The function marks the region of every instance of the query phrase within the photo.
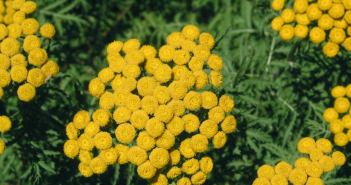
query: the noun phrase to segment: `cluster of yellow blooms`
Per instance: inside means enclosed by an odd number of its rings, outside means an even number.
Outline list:
[[[89,91],[91,95],[99,99],[100,108],[92,114],[92,121],[88,112],[83,110],[74,115],[73,121],[67,125],[66,132],[69,139],[64,145],[64,153],[71,158],[78,156],[81,162],[78,167],[82,175],[86,177],[103,173],[107,170],[107,166],[115,163],[124,164],[129,162],[137,166],[137,172],[141,178],[148,179],[151,184],[168,184],[168,179],[178,180],[178,185],[203,184],[213,167],[212,159],[206,156],[199,159],[194,158],[199,153],[205,152],[209,147],[209,141],[212,141],[214,148],[222,148],[227,140],[226,134],[232,133],[236,128],[236,120],[234,116],[229,114],[234,107],[234,101],[230,96],[224,95],[219,98],[213,92],[207,91],[200,93],[194,90],[201,90],[209,83],[218,89],[222,83],[222,76],[220,72],[223,66],[223,61],[219,56],[210,53],[215,44],[214,38],[208,33],[201,33],[196,26],[188,25],[183,28],[182,32],[171,33],[167,38],[167,45],[161,46],[156,59],[157,51],[153,46],[145,45],[140,48],[140,42],[136,39],[131,39],[125,42],[115,41],[109,44],[107,48],[107,59],[109,67],[103,69],[98,73],[98,77],[91,80],[89,84]],[[101,130],[111,127],[113,119],[117,126],[114,135],[119,143],[112,147],[112,137],[110,133]],[[176,136],[181,135],[188,138],[182,140],[180,144],[176,145]],[[211,70],[209,76],[203,70],[205,62]],[[99,156],[94,157],[91,151],[95,148],[100,151]],[[112,86],[111,92],[105,90],[105,86]],[[183,164],[179,164],[182,155],[185,159]],[[128,146],[134,140],[137,146]],[[179,177],[184,173],[192,177]],[[199,45],[194,41],[199,38]],[[198,117],[199,114],[208,116]],[[124,53],[124,58],[120,51]]]
[[[312,2],[315,0],[295,0],[294,2],[293,9],[286,8],[282,11],[281,16],[274,18],[271,23],[272,29],[278,31],[282,39],[286,40],[290,40],[295,36],[299,38],[305,38],[308,34],[311,41],[316,44],[321,43],[326,40],[327,33],[329,35],[329,40],[323,47],[323,53],[328,57],[333,57],[337,55],[339,51],[339,44],[343,43],[343,47],[348,51],[351,51],[351,37],[347,37],[345,31],[351,36],[351,0],[318,0],[318,2]],[[285,0],[273,0],[272,6],[275,11],[283,10],[285,4]],[[290,24],[295,24],[295,28]],[[312,28],[310,31],[308,25]]]
[[[264,165],[259,168],[257,172],[258,177],[253,183],[253,185],[288,185],[290,181],[290,183],[294,185],[324,185],[323,180],[319,177],[325,172],[329,172],[334,171],[335,165],[340,166],[344,165],[346,161],[345,155],[341,151],[336,151],[331,154],[331,157],[325,154],[331,153],[333,148],[332,144],[329,140],[322,138],[315,141],[313,138],[307,137],[301,139],[298,143],[297,148],[300,153],[309,155],[309,158],[304,157],[298,158],[295,162],[294,167],[288,163],[284,161],[280,162],[274,167],[268,165]]]
[[[56,76],[59,71],[59,68],[56,62],[49,60],[46,50],[41,48],[42,45],[40,37],[51,39],[56,32],[54,26],[51,24],[47,23],[41,26],[39,30],[39,22],[33,18],[26,18],[26,15],[33,13],[36,9],[36,5],[33,1],[17,0],[12,1],[6,1],[5,3],[7,7],[6,10],[7,13],[3,19],[0,13],[0,20],[4,19],[5,24],[0,24],[0,40],[1,44],[0,63],[0,101],[4,94],[3,88],[9,86],[12,81],[23,84],[18,87],[17,94],[19,99],[26,102],[32,100],[36,94],[36,88],[41,86],[49,79]],[[3,13],[5,9],[2,1],[0,0],[0,12]],[[19,38],[24,38],[23,42],[18,41]],[[22,47],[25,52],[21,53]],[[40,33],[39,37],[35,34]]]
[[[3,133],[10,130],[12,126],[11,120],[6,116],[0,116],[0,132]],[[5,145],[4,141],[0,138],[0,156],[5,150]]]
[[[323,116],[324,120],[329,123],[330,128],[331,132],[335,134],[334,139],[335,144],[339,146],[345,146],[350,140],[351,142],[351,115],[350,102],[348,98],[350,98],[351,96],[351,85],[350,83],[347,87],[341,86],[337,86],[332,89],[331,94],[336,99],[334,103],[334,107],[330,108],[328,108],[324,111]],[[346,134],[345,135],[344,130],[346,129],[348,130]],[[340,121],[339,116],[339,115],[340,113],[342,117]]]

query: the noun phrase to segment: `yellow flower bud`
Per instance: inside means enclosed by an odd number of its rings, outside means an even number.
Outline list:
[[[79,148],[83,150],[90,151],[94,148],[94,146],[93,139],[91,137],[84,133],[83,135],[82,133],[78,139]]]
[[[100,156],[104,163],[108,165],[112,165],[112,164],[116,163],[118,156],[119,158],[119,153],[113,148],[108,148],[110,149],[105,149],[101,150],[100,155]]]
[[[50,38],[50,39],[54,37],[52,36],[54,36],[56,32],[55,28],[52,24],[48,23],[46,23],[40,27],[40,33],[42,36],[42,37],[46,38]]]
[[[213,138],[212,143],[213,141],[214,148],[219,149],[223,147],[224,147],[225,144],[227,140],[227,136],[226,135],[223,131],[219,131]]]
[[[23,30],[23,34],[26,35],[33,35],[37,32],[39,28],[39,24],[38,21],[33,18],[27,18],[29,19],[25,19],[21,24],[21,26]]]
[[[206,46],[202,45],[198,45],[194,48],[193,53],[195,57],[199,57],[201,59],[205,61],[207,61],[211,53],[210,52],[209,48]]]
[[[147,60],[145,65],[144,67],[147,73],[151,75],[153,75],[155,71],[155,69],[159,66],[163,64],[159,58],[154,58]]]
[[[182,30],[182,32],[186,39],[193,40],[197,39],[199,37],[200,33],[199,29],[196,26],[192,25],[189,25],[185,26]]]
[[[138,146],[146,151],[148,151],[152,149],[153,147],[154,149],[155,143],[155,139],[149,135],[146,131],[142,131],[144,132],[140,132],[138,136],[136,141]]]
[[[181,44],[181,49],[189,52],[192,52],[196,45],[196,43],[194,41],[190,40],[184,40]]]
[[[204,32],[202,33],[201,33],[199,37],[199,41],[200,45],[202,45],[207,46],[210,50],[214,47],[215,43],[215,41],[212,35],[208,33]]]
[[[12,126],[11,121],[9,118],[10,117],[4,116],[0,116],[0,132],[3,133],[10,130]]]
[[[127,153],[129,149],[129,146],[127,146],[122,144],[118,144],[115,146],[115,150],[118,152],[119,156],[117,160],[118,163],[120,164],[124,164],[128,163],[128,160]]]
[[[197,153],[202,153],[208,149],[208,141],[207,137],[201,134],[197,134],[193,136],[192,137],[190,143],[192,149]]]
[[[343,146],[345,146],[349,141],[348,136],[344,133],[343,132],[335,134],[334,139],[335,144],[342,147]]]
[[[173,100],[171,101],[167,104],[167,105],[173,109],[174,116],[183,116],[186,110],[186,109],[182,100]]]
[[[145,126],[147,122],[149,119],[149,117],[146,111],[144,110],[138,110],[133,112],[130,118],[130,122],[135,128],[140,130],[145,128]]]
[[[99,78],[96,78],[92,79],[89,83],[89,91],[91,95],[97,98],[99,98],[105,91],[105,85],[101,82],[100,82]]]
[[[194,73],[194,77],[195,75],[196,79],[195,83],[194,88],[198,90],[203,89],[208,83],[208,77],[206,73],[202,71],[197,71],[195,72]]]
[[[2,41],[1,46],[1,53],[10,57],[14,56],[14,55],[18,54],[21,46],[19,42],[15,39],[11,38],[6,38]]]
[[[195,174],[193,176],[192,174],[191,181],[194,185],[199,185],[203,184],[206,180],[207,178],[207,174],[203,173],[205,172],[200,171]]]
[[[165,129],[164,124],[160,121],[155,118],[151,118],[151,119],[147,121],[145,128],[149,135],[153,136],[151,137],[157,138],[157,137],[162,135]]]
[[[184,162],[182,166],[182,169],[186,174],[191,175],[195,173],[199,170],[200,166],[199,161],[197,159],[191,158],[193,159],[190,159]]]
[[[285,4],[285,0],[273,0],[272,5],[273,10],[278,11],[283,9]]]
[[[346,161],[346,157],[345,156],[342,152],[338,151],[336,151],[332,153],[332,158],[335,164],[335,165],[340,166],[344,165]]]
[[[22,27],[17,23],[13,23],[9,25],[8,26],[8,36],[9,38],[13,38],[16,39],[21,37],[22,33]]]
[[[304,171],[306,170],[306,166],[311,162],[311,160],[307,158],[301,157],[302,158],[298,158],[295,162],[294,166],[296,167],[294,168],[300,168],[304,170]]]
[[[323,166],[318,162],[313,162],[309,163],[306,167],[306,171],[307,175],[309,175],[311,177],[319,178],[323,173]]]
[[[307,175],[305,171],[299,168],[296,168],[292,170],[288,178],[289,178],[289,181],[294,184],[305,184],[307,180]]]
[[[59,67],[56,62],[55,62],[51,60],[50,60],[46,62],[41,68],[43,72],[44,72],[46,77],[50,77],[48,76],[52,75],[52,77],[56,77],[56,75],[57,75],[59,71]]]
[[[35,48],[31,50],[30,51],[28,57],[28,59],[29,63],[35,66],[41,66],[47,61],[48,57],[46,50],[39,48]]]
[[[82,164],[87,165],[89,165],[93,157],[92,153],[86,150],[80,150],[79,153],[79,158]]]
[[[205,120],[200,126],[199,131],[200,129],[200,133],[209,138],[212,138],[216,133],[217,135],[218,130],[218,126],[217,123],[211,120]]]
[[[142,164],[146,161],[148,156],[145,150],[144,150],[137,146],[133,146],[135,147],[130,148],[127,153],[128,159],[131,163],[138,166]],[[150,158],[151,163],[152,163],[151,158],[152,153],[151,151]]]
[[[78,168],[81,174],[85,177],[91,177],[93,174],[93,172],[89,166],[90,165],[88,165],[81,163],[78,165]]]
[[[66,156],[72,159],[78,155],[79,151],[78,141],[76,140],[67,140],[64,145],[64,152]]]
[[[115,132],[116,137],[119,142],[123,143],[128,144],[134,140],[136,134],[136,130],[135,129],[130,123],[119,124]]]
[[[123,46],[122,48],[123,52],[127,54],[129,52],[133,50],[136,50],[140,48],[140,44],[139,40],[135,39],[131,39],[127,41],[126,41]]]
[[[175,137],[169,130],[165,130],[162,135],[157,138],[156,139],[156,144],[159,148],[163,148],[168,150],[169,149],[173,147],[175,143]]]
[[[173,46],[169,45],[165,45],[161,47],[160,46],[159,53],[159,57],[161,61],[165,62],[169,62],[173,59],[174,51],[175,53],[175,48]]]
[[[99,125],[93,122],[89,122],[89,124],[85,127],[84,132],[86,134],[90,137],[94,137],[99,131],[100,133],[100,129]]]
[[[290,25],[287,24],[287,25],[282,26],[282,27],[279,32],[280,37],[284,40],[288,41],[292,39],[294,36],[294,28]]]
[[[167,177],[171,179],[173,179],[179,176],[182,172],[182,170],[178,167],[172,167],[167,173]]]
[[[181,158],[179,150],[175,149],[171,149],[169,150],[170,158],[168,165],[176,165],[180,162],[180,158]]]
[[[152,165],[149,160],[147,161],[142,164],[138,166],[137,171],[138,175],[144,179],[150,179],[155,176],[156,172],[156,168],[152,166]]]
[[[113,94],[110,92],[107,91],[101,95],[99,100],[99,104],[102,109],[109,110],[113,108],[114,106],[113,98]]]
[[[36,10],[37,6],[35,2],[31,1],[28,1],[24,2],[20,8],[20,11],[22,11],[27,14],[31,14],[32,13]]]
[[[180,145],[180,148],[179,149],[181,154],[186,158],[191,158],[195,156],[196,154],[194,150],[192,148],[190,142],[191,142],[191,138],[186,138],[188,139],[183,140]]]
[[[34,86],[28,83],[22,85],[18,88],[17,92],[18,98],[23,101],[28,102],[34,98],[36,94],[36,91]]]
[[[189,52],[184,50],[176,50],[173,55],[173,58],[172,58],[175,64],[176,63],[178,65],[184,65],[188,63],[191,57]]]
[[[12,67],[10,72],[11,76],[11,79],[16,82],[19,83],[20,83],[27,79],[28,71],[25,67],[21,65],[17,65],[17,66]]]
[[[266,165],[262,165],[257,171],[258,178],[259,177],[264,177],[270,180],[272,179],[272,178],[275,174],[274,168],[272,166]]]
[[[163,65],[159,65],[154,71],[154,76],[156,80],[162,83],[164,83],[168,82],[171,79],[172,75],[171,77],[172,72],[171,74],[172,69],[166,64],[161,64]]]
[[[93,172],[93,173],[97,174],[101,174],[105,172],[107,170],[107,166],[103,161],[101,158],[102,157],[94,157],[96,158],[92,159],[91,163],[89,165],[91,169]]]
[[[107,46],[107,52],[108,54],[112,52],[120,52],[123,46],[123,42],[119,41],[115,41],[111,43]]]
[[[79,129],[83,129],[87,126],[90,121],[90,117],[88,112],[84,110],[80,110],[82,111],[77,112],[74,117],[73,119],[73,123],[76,128]]]
[[[72,139],[77,139],[78,137],[78,131],[75,127],[73,123],[74,122],[69,122],[71,123],[67,124],[66,129],[66,134],[68,138],[74,140]]]
[[[172,33],[168,36],[166,40],[167,40],[167,44],[175,48],[179,48],[181,44],[185,39],[185,37],[182,33],[178,32],[174,32]]]
[[[280,162],[275,166],[275,170],[276,174],[280,174],[286,177],[289,177],[290,173],[292,170],[292,166],[284,161],[281,162]]]

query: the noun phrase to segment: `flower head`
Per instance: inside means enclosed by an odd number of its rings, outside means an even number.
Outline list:
[[[138,175],[144,179],[150,179],[155,176],[156,172],[156,168],[152,166],[151,162],[149,160],[147,161],[142,164],[138,166],[137,171]]]
[[[91,137],[94,137],[100,130],[100,129],[99,125],[93,122],[91,122],[85,127],[84,132],[84,133]]]
[[[125,101],[125,104],[126,108],[127,108],[132,111],[134,111],[139,110],[141,105],[141,101],[139,96],[134,94],[130,94],[129,97],[128,95]]]
[[[350,100],[349,102],[348,98],[340,97],[338,99],[337,97],[334,103],[334,106],[335,110],[339,113],[345,113],[349,110],[350,104]]]
[[[318,20],[318,27],[324,30],[329,30],[333,28],[334,24],[334,19],[328,14],[323,14]]]
[[[195,57],[199,57],[201,59],[205,61],[207,61],[210,55],[211,55],[210,51],[208,47],[204,45],[198,45],[194,48],[193,53]]]
[[[137,85],[138,94],[141,96],[152,95],[154,90],[156,86],[156,82],[153,78],[149,77],[143,77],[139,79]]]
[[[178,136],[180,134],[184,131],[184,122],[180,117],[176,116],[174,116],[172,120],[168,123],[166,124],[167,128],[174,136]]]
[[[66,134],[68,138],[73,140],[74,139],[76,140],[78,136],[78,131],[75,127],[73,123],[74,122],[69,122],[71,123],[67,124],[66,129]]]
[[[134,64],[128,64],[124,67],[123,72],[122,70],[124,76],[127,77],[138,78],[141,73],[140,67],[138,65]]]
[[[175,53],[175,48],[173,46],[169,45],[166,45],[162,46],[159,50],[159,57],[161,61],[165,62],[169,62],[173,59],[174,51]]]
[[[45,74],[46,77],[50,77],[48,76],[52,75],[52,77],[56,77],[56,75],[57,75],[59,71],[59,67],[56,62],[55,62],[51,60],[47,61],[44,65],[42,65],[41,69]]]
[[[208,83],[208,77],[206,73],[202,71],[198,71],[194,72],[194,77],[195,75],[196,79],[195,83],[194,88],[198,90],[205,88],[205,87]]]
[[[93,114],[92,116],[94,123],[98,124],[99,126],[103,126],[102,127],[107,125],[111,120],[111,113],[108,111],[104,109],[97,109]]]
[[[194,76],[193,72],[187,70],[182,72],[181,73],[180,81],[189,89],[193,87],[195,85],[196,79],[195,74]]]
[[[169,153],[166,149],[160,148],[156,148],[152,150],[150,154],[149,159],[151,163],[155,168],[160,169],[167,165],[169,161]]]
[[[127,153],[128,159],[131,163],[138,166],[142,164],[146,161],[148,156],[146,152],[146,151],[141,148],[137,146],[134,146],[129,149]],[[150,155],[151,157],[151,154]],[[151,159],[150,160],[151,162]]]
[[[323,166],[318,162],[313,162],[309,163],[306,167],[306,171],[307,175],[309,175],[311,177],[316,177],[316,178],[320,177],[323,173]]]
[[[116,137],[119,142],[123,143],[128,144],[134,140],[136,134],[136,130],[135,129],[132,125],[127,123],[123,123],[118,126],[115,132]]]
[[[334,139],[335,144],[339,146],[344,146],[349,142],[348,137],[345,133],[342,132],[340,133],[335,134]]]
[[[207,174],[201,171],[198,172],[193,175],[192,174],[191,181],[194,185],[199,185],[203,184],[206,180],[207,178]]]
[[[23,30],[23,34],[26,35],[33,35],[38,31],[39,27],[39,25],[38,21],[33,18],[29,18],[22,21],[21,26]]]
[[[144,110],[137,110],[133,112],[130,118],[130,122],[136,129],[140,129],[138,130],[144,129],[146,124],[149,119],[149,117],[146,111]]]
[[[4,24],[0,24],[0,40],[2,40],[8,36],[8,29]]]
[[[47,61],[48,57],[46,50],[39,48],[35,48],[31,50],[30,51],[28,57],[28,62],[33,65],[36,66],[41,66]]]
[[[188,65],[191,70],[191,71],[195,72],[198,71],[202,71],[204,63],[204,59],[203,61],[201,58],[193,56],[190,60],[190,63],[189,61]]]
[[[113,100],[116,106],[121,107],[121,106],[125,106],[125,102],[127,98],[130,94],[130,92],[128,90],[121,88],[117,89],[116,89],[113,94]]]
[[[221,73],[216,71],[211,71],[210,74],[211,85],[216,88],[218,88],[222,86],[222,84],[223,80],[222,82],[223,77]]]
[[[0,132],[3,133],[10,130],[12,126],[11,121],[9,118],[10,117],[4,116],[0,116]]]
[[[200,133],[209,138],[212,138],[216,133],[217,135],[218,130],[218,126],[217,123],[211,120],[205,120],[200,126],[199,131],[200,129]]]
[[[34,86],[28,83],[22,85],[18,88],[17,92],[18,98],[23,101],[28,102],[32,100],[35,96],[36,95],[36,91]]]
[[[10,57],[11,57],[19,53],[21,46],[20,44],[16,39],[12,38],[6,38],[2,41],[1,46],[1,53]]]
[[[181,49],[189,52],[192,52],[196,45],[197,44],[193,41],[191,40],[187,40],[187,39],[183,41],[181,45]]]
[[[148,59],[146,62],[145,66],[144,67],[147,73],[151,75],[153,75],[155,71],[155,69],[159,66],[163,64],[159,58],[151,58],[153,59]]]
[[[306,166],[311,162],[311,160],[307,158],[301,157],[302,158],[298,158],[295,162],[295,165],[294,163],[295,168],[300,168],[304,170],[306,170]]]
[[[264,177],[270,180],[271,180],[271,179],[275,174],[274,168],[272,166],[266,165],[262,165],[257,171],[258,178],[259,177]]]
[[[315,27],[311,29],[309,35],[310,39],[313,43],[318,44],[324,41],[326,37],[326,35],[325,31],[318,27]]]
[[[91,95],[97,98],[99,98],[105,91],[105,85],[98,79],[100,78],[96,78],[92,79],[89,83],[89,91]]]
[[[175,64],[176,63],[178,65],[183,65],[188,63],[191,57],[189,52],[185,50],[176,50],[173,55],[173,58],[172,58]]]
[[[86,127],[90,121],[90,116],[88,112],[84,110],[80,110],[82,111],[77,112],[74,117],[73,119],[73,123],[76,128],[78,129],[82,129]]]
[[[129,52],[133,50],[136,50],[140,48],[140,44],[141,45],[139,40],[135,39],[131,39],[127,41],[126,41],[123,46],[122,48],[123,52],[127,54]]]
[[[186,39],[193,40],[197,39],[199,37],[200,33],[199,29],[196,26],[192,25],[189,25],[185,26],[182,30],[182,32]]]
[[[275,172],[276,174],[280,174],[286,177],[289,177],[290,173],[292,170],[292,166],[284,161],[280,162],[275,166]]]
[[[15,23],[13,23],[9,25],[8,28],[8,36],[9,38],[13,38],[16,39],[21,37],[22,33],[22,28],[19,24]]]
[[[206,136],[201,134],[197,134],[193,136],[192,137],[190,143],[192,149],[197,153],[202,153],[208,149],[208,140]]]
[[[149,135],[146,131],[142,131],[144,132],[140,132],[138,136],[136,141],[138,146],[146,151],[148,151],[155,147],[155,142],[156,142],[154,138]]]
[[[208,33],[204,32],[200,34],[199,39],[199,43],[202,45],[207,46],[210,50],[214,47],[215,43],[215,41],[212,35]]]
[[[114,41],[108,45],[107,48],[107,52],[108,54],[114,52],[119,52],[121,51],[123,46],[123,42],[121,41]]]
[[[54,36],[56,32],[55,28],[52,24],[48,23],[46,23],[40,27],[40,34],[45,38],[50,38],[50,39],[54,37],[52,36]]]
[[[316,143],[314,139],[309,137],[304,137],[306,138],[302,138],[298,143],[298,144],[297,148],[300,153],[309,154],[312,149],[316,148]]]
[[[214,148],[219,149],[223,147],[224,147],[225,143],[227,142],[227,138],[226,134],[222,131],[219,131],[213,138],[212,143],[213,141]]]
[[[167,123],[171,121],[173,117],[173,110],[170,106],[166,105],[160,105],[156,110],[154,114],[154,117],[159,120],[163,122]]]
[[[318,161],[323,167],[324,172],[329,172],[334,170],[335,166],[335,164],[332,158],[333,157],[326,156],[324,156]]]
[[[285,4],[285,0],[273,0],[272,4],[272,8],[276,11],[282,10],[283,9]]]
[[[76,140],[67,140],[64,145],[64,152],[67,157],[72,158],[72,159],[78,155],[79,151],[78,141]]]
[[[89,166],[89,163],[88,165],[86,164],[80,163],[78,166],[78,168],[81,174],[85,177],[91,177],[93,174],[93,172]]]
[[[164,124],[160,121],[155,118],[151,118],[151,119],[147,121],[145,128],[149,135],[153,136],[152,137],[156,138],[162,135],[165,129]]]
[[[118,152],[119,156],[117,160],[117,161],[119,164],[123,164],[128,163],[128,160],[127,153],[129,149],[129,146],[121,144],[117,144],[115,147],[115,150]]]
[[[20,11],[22,11],[26,13],[26,14],[30,14],[34,12],[36,10],[37,6],[35,2],[31,1],[27,1],[25,2],[24,2],[20,8]]]
[[[101,95],[99,100],[99,104],[102,109],[109,110],[113,108],[115,104],[114,105],[113,98],[113,94],[110,92],[107,91]]]
[[[323,151],[317,148],[313,148],[310,152],[309,155],[311,160],[313,161],[317,161],[322,158],[324,154],[323,155]]]
[[[191,91],[189,92],[188,92],[186,96],[185,96],[183,101],[185,108],[186,108],[191,111],[194,111],[200,108],[202,102],[201,100],[201,96],[199,92]]]
[[[128,64],[135,64],[137,65],[144,62],[145,58],[145,57],[142,51],[138,50],[133,50],[129,52],[125,55],[125,58]]]
[[[105,172],[107,170],[107,166],[101,158],[102,157],[94,157],[96,158],[92,159],[91,163],[89,165],[91,169],[93,172],[93,173],[97,174],[101,174]]]
[[[336,151],[332,153],[332,158],[335,164],[336,165],[340,166],[344,165],[346,161],[346,157],[345,156],[342,152],[338,151]]]
[[[186,158],[191,158],[195,156],[196,154],[194,150],[192,149],[191,142],[191,138],[186,138],[188,139],[183,140],[180,145],[180,148],[179,149],[181,154]]]
[[[151,179],[149,181],[151,185],[166,185],[168,184],[168,180],[166,176],[162,174],[158,173],[160,174],[157,174]]]
[[[293,169],[290,173],[289,177],[288,177],[290,182],[294,184],[305,184],[307,180],[307,175],[305,171],[303,169],[299,168],[297,168]]]
[[[176,165],[180,162],[180,158],[181,158],[179,150],[175,149],[170,149],[169,151],[170,159],[168,165]]]
[[[89,165],[93,157],[92,153],[86,150],[80,150],[79,153],[79,160],[80,160],[82,164]]]
[[[11,65],[12,67],[17,65],[21,65],[27,67],[28,63],[26,60],[26,57],[24,55],[20,54],[16,54],[15,56],[11,57],[10,62],[11,60]]]
[[[166,86],[159,86],[155,87],[155,88],[153,92],[153,96],[157,99],[159,104],[161,105],[167,103],[171,98],[170,94]]]
[[[154,76],[156,80],[162,83],[164,83],[168,82],[171,78],[171,74],[172,74],[171,72],[172,70],[169,65],[165,64],[161,64],[163,65],[159,65],[154,71]]]
[[[112,164],[116,163],[117,159],[119,155],[119,153],[113,148],[108,148],[110,149],[105,149],[101,150],[100,155],[99,155],[104,162],[108,165],[112,165]]]
[[[172,98],[176,100],[179,100],[184,98],[187,92],[187,88],[186,88],[185,84],[180,81],[173,81],[168,87],[168,89]]]
[[[83,135],[82,133],[78,139],[79,148],[83,150],[90,151],[94,148],[94,146],[93,139],[88,135],[84,133]]]
[[[171,101],[166,105],[169,106],[173,109],[174,116],[183,116],[186,110],[186,109],[182,100],[173,100]]]
[[[173,179],[177,177],[182,173],[182,169],[178,167],[172,167],[167,173],[167,177],[171,179]]]
[[[168,150],[169,149],[173,147],[175,143],[175,137],[169,130],[165,130],[162,135],[156,138],[156,144],[159,148],[163,148]]]
[[[185,40],[185,36],[182,33],[178,32],[174,32],[170,34],[167,38],[167,44],[175,48],[179,48],[180,47],[182,42]]]
[[[12,67],[10,72],[11,76],[11,79],[16,82],[19,83],[20,83],[27,79],[28,71],[26,67],[21,65],[17,65],[17,66]]]

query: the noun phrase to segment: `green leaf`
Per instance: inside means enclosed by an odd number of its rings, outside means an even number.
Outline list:
[[[55,170],[48,165],[43,161],[39,161],[38,163],[41,167],[50,172],[54,174],[56,174]]]

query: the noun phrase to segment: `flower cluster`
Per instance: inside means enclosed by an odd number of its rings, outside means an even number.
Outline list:
[[[350,140],[351,142],[351,115],[350,102],[348,98],[350,98],[351,96],[351,85],[350,83],[347,87],[341,86],[337,86],[332,89],[331,94],[334,98],[336,98],[334,102],[334,107],[327,108],[324,112],[323,115],[324,120],[329,123],[330,129],[333,134],[335,134],[334,139],[335,144],[339,146],[345,146]],[[341,118],[340,120],[339,118],[339,113]],[[347,130],[345,134],[344,130]]]
[[[9,117],[5,116],[0,116],[0,132],[3,133],[10,130],[12,126],[11,119],[10,121]],[[0,156],[5,150],[5,145],[4,141],[0,138]]]
[[[319,0],[318,2],[314,2],[311,0],[294,0],[293,9],[286,8],[282,11],[281,16],[274,18],[271,23],[272,29],[279,32],[280,35],[283,40],[290,40],[295,36],[299,38],[305,38],[308,34],[311,41],[316,44],[319,44],[326,40],[327,40],[323,47],[323,53],[328,57],[335,57],[338,53],[340,48],[339,45],[343,43],[343,47],[348,51],[351,51],[351,37],[346,37],[347,35],[351,36],[351,13],[351,0]],[[283,10],[285,4],[285,0],[273,0],[272,6],[275,11]],[[325,39],[328,35],[329,39]]]
[[[233,133],[236,128],[236,119],[230,113],[234,107],[234,101],[229,95],[223,95],[218,99],[217,95],[211,91],[197,92],[209,84],[216,88],[222,86],[222,76],[220,72],[223,66],[223,61],[219,56],[210,53],[215,44],[214,38],[208,33],[201,33],[196,26],[188,25],[183,28],[182,32],[171,33],[167,38],[167,44],[159,48],[158,57],[156,48],[149,45],[141,46],[138,39],[131,39],[125,42],[115,41],[107,46],[107,59],[109,67],[103,69],[98,73],[98,77],[91,80],[89,84],[89,91],[91,95],[99,99],[100,108],[92,114],[92,119],[87,111],[80,111],[74,116],[73,121],[67,125],[66,130],[69,139],[64,146],[64,153],[71,158],[78,156],[81,162],[78,167],[82,175],[86,177],[106,172],[107,166],[115,163],[124,164],[129,162],[137,166],[137,172],[141,178],[148,179],[151,184],[168,184],[168,179],[178,180],[178,184],[203,184],[213,167],[212,159],[207,156],[198,159],[197,155],[206,151],[211,143],[214,148],[222,148],[227,140],[227,134]],[[118,141],[118,145],[112,146],[112,137],[110,133],[103,131],[116,125],[114,135]],[[92,156],[92,150],[100,150],[99,156]],[[203,70],[205,66],[212,71],[208,74]],[[180,178],[180,174],[185,174],[190,176]],[[180,142],[182,143],[176,144],[176,136]],[[109,85],[113,88],[105,88]]]
[[[0,64],[0,101],[4,94],[4,88],[10,86],[12,81],[21,84],[17,91],[18,98],[23,101],[27,102],[33,99],[36,94],[36,88],[41,86],[49,79],[56,76],[59,71],[59,68],[56,62],[48,59],[48,55],[45,49],[42,49],[42,43],[40,37],[52,39],[56,31],[53,25],[48,23],[45,24],[40,27],[38,21],[33,18],[26,18],[26,15],[33,13],[36,9],[36,5],[33,1],[17,0],[12,1],[6,1],[5,3],[7,7],[6,10],[7,14],[3,17],[5,24],[0,24],[0,39],[1,43]],[[2,0],[0,3],[0,12],[3,13],[4,7]],[[22,42],[18,42],[19,38],[24,38]],[[39,32],[41,36],[36,36],[37,32]]]
[[[264,165],[259,168],[257,172],[258,177],[253,183],[253,185],[275,185],[288,184],[288,182],[294,185],[324,185],[323,180],[319,177],[325,172],[329,172],[333,171],[336,165],[340,166],[344,165],[346,161],[346,157],[342,152],[338,151],[333,152],[330,157],[328,154],[332,152],[332,144],[329,140],[322,138],[315,141],[313,138],[307,137],[301,139],[298,143],[297,148],[300,153],[309,155],[309,158],[305,157],[298,158],[295,162],[294,167],[288,163],[284,161],[280,162],[274,167],[268,165]]]

